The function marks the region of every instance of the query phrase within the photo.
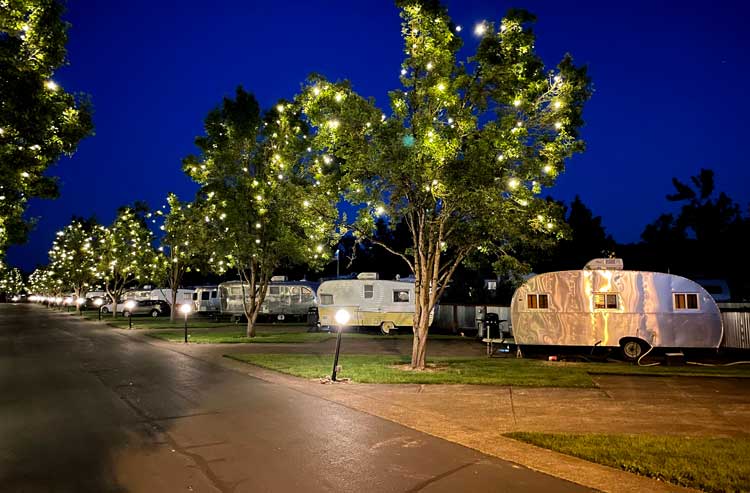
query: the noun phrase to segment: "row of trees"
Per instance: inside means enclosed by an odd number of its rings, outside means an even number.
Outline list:
[[[547,70],[534,49],[533,15],[513,9],[499,23],[483,22],[474,31],[481,38],[476,54],[465,61],[457,60],[462,41],[445,8],[435,0],[399,0],[406,57],[401,66],[401,87],[389,93],[391,112],[386,114],[370,99],[356,93],[348,81],[329,81],[317,74],[310,77],[298,95],[263,112],[254,97],[241,88],[205,118],[205,134],[196,139],[199,154],[185,158],[182,169],[201,187],[194,201],[186,205],[171,197],[168,210],[150,215],[124,208],[110,227],[88,226],[79,219],[62,231],[51,251],[48,272],[33,277],[79,289],[85,276],[102,279],[114,298],[127,283],[165,278],[176,287],[187,268],[207,268],[219,274],[232,268],[249,287],[247,309],[248,335],[254,335],[254,322],[271,276],[280,268],[298,264],[317,269],[331,260],[331,246],[347,231],[358,241],[370,240],[398,258],[415,278],[415,305],[412,368],[423,369],[430,313],[461,264],[489,257],[497,269],[521,266],[520,247],[547,248],[566,232],[559,205],[539,197],[543,187],[552,185],[569,157],[584,149],[580,134],[583,106],[592,93],[585,68],[578,68],[567,55],[554,70]],[[406,228],[408,241],[390,244],[376,235],[379,225]],[[163,217],[163,245],[156,250],[145,220]],[[356,214],[350,219],[336,208],[343,199]]]

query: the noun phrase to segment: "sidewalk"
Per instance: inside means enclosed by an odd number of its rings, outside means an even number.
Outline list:
[[[257,352],[323,353],[332,351],[333,343],[293,344],[183,345],[165,342],[147,337],[141,332],[121,331],[125,336],[141,338],[145,342],[211,362],[268,382],[285,386],[341,404],[533,469],[603,491],[620,492],[661,491],[693,491],[511,440],[501,434],[513,431],[616,433],[640,433],[724,437],[749,435],[745,424],[750,421],[750,382],[742,379],[712,379],[708,378],[596,376],[597,389],[530,388],[459,385],[382,385],[343,383],[323,385],[318,382],[297,378],[225,358],[223,354]],[[347,351],[353,353],[410,354],[410,341],[391,339],[379,341],[347,341]],[[431,342],[430,355],[480,355],[484,352],[481,345],[455,345],[452,340]]]

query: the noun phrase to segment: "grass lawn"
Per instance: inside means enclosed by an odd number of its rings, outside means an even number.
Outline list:
[[[628,435],[609,435],[599,434],[581,435],[516,432],[505,435],[511,438],[630,472],[710,492],[739,491],[750,491],[750,438],[692,438],[668,436]]]
[[[544,361],[530,360],[474,358],[429,358],[429,369],[422,372],[414,372],[404,368],[410,359],[396,356],[358,355],[342,355],[338,363],[343,367],[338,376],[362,383],[410,384],[466,384],[507,385],[537,387],[593,387],[594,383],[584,369],[571,368],[567,371],[560,371],[560,363],[551,363]],[[283,354],[242,354],[226,356],[234,359],[289,374],[305,378],[318,378],[331,374],[333,355]]]
[[[258,331],[255,338],[247,338],[244,331],[231,330],[215,331],[192,331],[193,325],[189,327],[189,341],[193,343],[290,343],[312,343],[335,339],[335,335],[327,333],[289,332],[264,332]],[[156,338],[171,342],[184,342],[184,331],[171,331],[169,332],[157,332],[146,334],[150,337]]]
[[[340,360],[343,369],[341,376],[356,382],[393,384],[404,383],[433,384],[474,384],[540,387],[595,387],[590,374],[603,373],[670,376],[680,375],[726,377],[750,377],[750,367],[640,367],[630,364],[604,363],[579,363],[551,362],[529,359],[470,357],[429,358],[430,368],[424,372],[405,371],[402,365],[408,363],[408,358],[388,355],[351,355],[343,354]],[[240,354],[228,356],[235,359],[285,373],[305,378],[318,378],[331,373],[332,355],[294,354]]]

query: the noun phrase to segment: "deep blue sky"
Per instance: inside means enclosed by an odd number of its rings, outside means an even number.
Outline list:
[[[9,262],[27,269],[47,262],[46,253],[56,231],[68,223],[72,215],[92,215],[108,225],[118,206],[140,199],[157,208],[170,190],[189,200],[196,189],[180,170],[181,158],[195,151],[193,141],[207,112],[242,83],[266,108],[282,97],[290,98],[310,72],[319,72],[332,79],[349,78],[360,95],[371,95],[385,109],[387,91],[397,86],[402,53],[398,11],[389,0],[285,0],[273,2],[234,0],[127,1],[69,0],[66,19],[72,23],[68,48],[70,64],[54,77],[67,90],[89,92],[95,107],[96,135],[84,141],[71,159],[64,159],[51,171],[61,179],[61,197],[55,201],[32,201],[29,215],[41,218],[27,245],[10,249]],[[750,100],[746,92],[750,78],[750,35],[746,25],[750,10],[745,2],[722,0],[711,2],[669,1],[586,2],[454,0],[446,2],[455,22],[462,25],[467,54],[476,46],[472,25],[483,19],[498,20],[510,6],[526,8],[537,15],[537,49],[550,67],[568,51],[579,64],[588,64],[596,91],[585,111],[587,152],[572,159],[556,187],[546,192],[569,202],[578,193],[619,242],[637,241],[645,225],[673,206],[666,201],[673,175],[685,179],[707,166],[717,172],[717,188],[728,193],[746,209],[750,200],[747,154]]]

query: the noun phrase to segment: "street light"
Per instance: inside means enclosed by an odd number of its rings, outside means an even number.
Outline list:
[[[188,327],[187,323],[188,317],[191,311],[191,305],[186,303],[179,306],[179,311],[184,314],[184,342],[188,344]]]
[[[331,380],[335,382],[336,380],[337,369],[339,356],[343,326],[349,321],[350,317],[350,313],[345,309],[341,309],[336,312],[335,316],[335,320],[337,324],[338,328],[336,344],[335,356],[334,360],[332,373]]]
[[[102,310],[103,300],[102,298],[97,298],[94,300],[94,304],[98,309],[98,320],[101,321],[101,314]]]
[[[136,304],[135,300],[129,300],[125,302],[124,307],[127,310],[129,322],[129,329],[132,329],[132,311]]]

